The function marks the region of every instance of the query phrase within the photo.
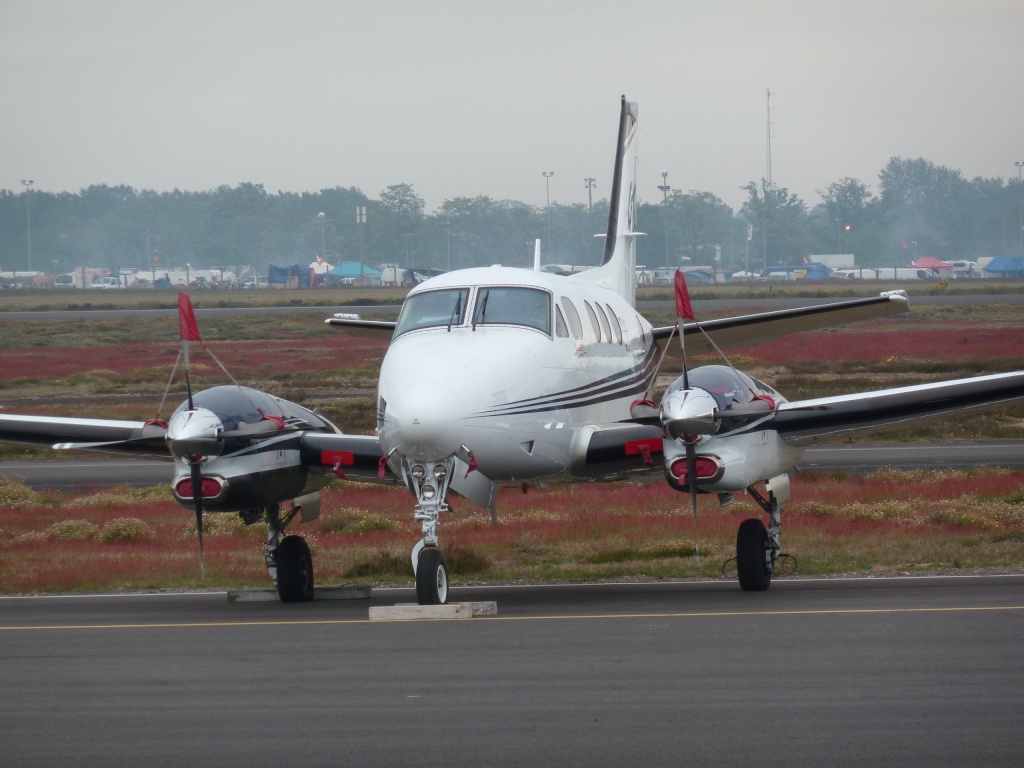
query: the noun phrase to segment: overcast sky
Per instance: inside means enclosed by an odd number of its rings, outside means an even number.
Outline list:
[[[673,189],[711,191],[736,209],[747,197],[740,187],[766,175],[766,89],[772,89],[772,179],[813,206],[821,201],[816,191],[845,176],[859,178],[877,192],[877,174],[892,156],[920,157],[974,176],[1011,178],[1024,154],[1024,0],[519,0],[0,0],[0,188],[22,192],[21,179],[34,178],[36,190],[76,192],[92,184],[126,184],[139,189],[196,191],[244,182],[261,183],[270,192],[357,186],[373,199],[390,184],[411,183],[431,213],[448,197],[484,195],[543,206],[548,170],[552,202],[587,202],[584,177],[596,177],[595,199],[608,195],[620,93],[639,103],[641,198],[658,201],[663,169]]]

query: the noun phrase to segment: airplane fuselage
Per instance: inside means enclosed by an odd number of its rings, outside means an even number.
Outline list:
[[[476,459],[480,472],[495,481],[526,481],[567,473],[572,459],[572,441],[580,426],[628,420],[631,403],[647,390],[655,370],[651,326],[619,294],[580,279],[514,268],[493,267],[457,271],[427,281],[410,292],[381,369],[378,397],[378,429],[382,451],[421,461],[440,460],[465,446]]]

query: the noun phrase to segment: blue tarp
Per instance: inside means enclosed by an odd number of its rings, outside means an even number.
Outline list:
[[[307,289],[310,285],[310,270],[308,266],[299,264],[287,265],[270,264],[268,267],[268,283],[273,284],[286,284],[288,277],[298,277],[298,287]]]
[[[380,277],[383,272],[364,265],[362,267],[362,274],[360,271],[360,262],[343,262],[329,270],[329,274],[336,277],[349,278],[359,278],[361,275],[365,277]]]
[[[1016,276],[1020,276],[1024,275],[1024,257],[993,257],[982,271],[995,275]]]

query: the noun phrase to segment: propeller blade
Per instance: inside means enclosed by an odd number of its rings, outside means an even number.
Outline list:
[[[192,488],[192,493],[195,510],[200,556],[201,574],[201,578],[205,580],[205,568],[203,548],[203,526],[202,485],[201,464],[197,461],[192,461],[190,464]]]
[[[696,451],[694,443],[687,441],[685,444],[687,467],[687,481],[690,493],[694,522],[695,552],[698,564],[699,562],[699,534],[697,524],[697,496],[698,494],[697,483]]]

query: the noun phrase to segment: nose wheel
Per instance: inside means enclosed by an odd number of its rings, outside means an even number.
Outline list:
[[[446,603],[448,591],[448,576],[445,560],[440,550],[435,547],[426,547],[420,550],[416,572],[416,587],[418,603],[422,605],[441,605]]]

